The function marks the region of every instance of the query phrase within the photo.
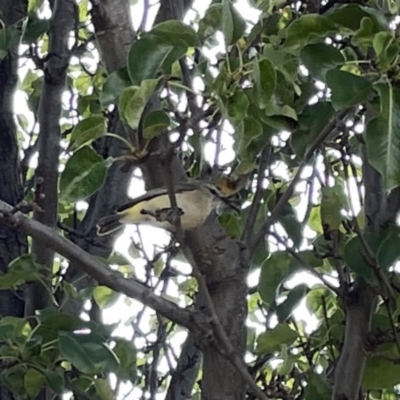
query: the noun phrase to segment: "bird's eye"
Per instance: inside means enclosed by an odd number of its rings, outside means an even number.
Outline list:
[[[209,187],[209,189],[210,193],[214,195],[215,196],[219,196],[218,190],[212,187]]]

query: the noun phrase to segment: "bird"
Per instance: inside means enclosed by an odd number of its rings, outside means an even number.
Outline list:
[[[175,213],[171,206],[168,188],[164,187],[153,189],[147,192],[143,195],[132,200],[117,209],[115,214],[103,217],[97,222],[97,232],[98,236],[104,236],[123,229],[126,224],[147,225],[164,229],[171,232],[176,232],[178,214],[180,218],[180,224],[182,231],[189,231],[203,224],[213,210],[219,210],[226,205],[238,211],[238,207],[230,201],[224,193],[215,186],[211,184],[197,180],[190,180],[173,185],[177,207]]]

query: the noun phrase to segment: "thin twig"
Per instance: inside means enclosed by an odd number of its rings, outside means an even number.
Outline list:
[[[257,178],[257,183],[255,195],[251,204],[248,217],[246,221],[245,226],[242,233],[241,240],[245,243],[249,244],[252,238],[254,226],[261,204],[263,193],[263,184],[265,176],[265,170],[270,163],[271,147],[268,145],[262,150],[260,158],[258,171]]]
[[[389,300],[384,300],[385,307],[386,307],[390,323],[393,333],[396,345],[397,350],[400,357],[400,342],[399,338],[393,318],[391,307]]]
[[[327,137],[333,132],[336,127],[337,121],[345,118],[352,109],[346,109],[341,111],[338,115],[334,117],[322,131],[307,150],[301,163],[292,181],[287,189],[280,198],[271,213],[250,245],[250,251],[252,254],[269,230],[272,224],[274,224],[282,211],[293,194],[297,184],[300,180],[301,174],[316,150]]]
[[[390,299],[395,300],[396,298],[395,294],[387,278],[384,274],[380,265],[375,255],[366,241],[364,236],[359,226],[358,221],[354,217],[353,222],[354,229],[357,235],[360,240],[361,246],[365,256],[367,263],[374,273],[376,277],[380,283],[382,287],[381,288],[383,291]]]
[[[211,182],[215,182],[216,181],[219,168],[219,159],[221,151],[221,141],[223,129],[222,128],[222,123],[220,123],[216,131],[216,148],[214,156],[214,161],[212,169],[211,178]]]
[[[287,244],[279,235],[274,232],[270,230],[269,233],[272,236],[281,244],[285,246],[285,250],[291,254],[293,258],[294,258],[309,272],[316,277],[323,283],[332,291],[341,297],[341,292],[338,287],[333,286],[329,281],[327,281],[323,274],[321,274],[314,269],[302,256],[291,248]]]

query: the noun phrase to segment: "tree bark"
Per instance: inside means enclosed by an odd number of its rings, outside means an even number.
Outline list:
[[[18,63],[18,43],[10,48],[6,57],[0,61],[0,199],[14,206],[18,204],[23,198],[23,190],[18,152],[18,144],[16,134],[16,128],[14,120],[13,99],[15,89],[18,79],[17,71]],[[14,227],[0,224],[0,273],[6,272],[11,261],[25,253],[27,249],[27,243],[26,236]],[[8,27],[22,21],[27,13],[27,0],[1,0],[0,5],[0,13],[2,22]],[[0,312],[1,316],[23,317],[24,309],[24,301],[21,295],[9,290],[0,292]],[[5,400],[11,400],[15,398],[6,388],[0,386],[0,399]]]
[[[365,349],[371,327],[371,321],[375,308],[377,297],[367,283],[362,278],[357,278],[350,293],[344,301],[346,316],[346,324],[344,344],[335,371],[334,387],[332,400],[359,400],[362,389],[361,385],[367,356]],[[400,188],[394,189],[386,199],[381,175],[369,162],[364,148],[363,157],[363,176],[365,192],[364,208],[367,221],[365,231],[369,232],[378,233],[386,223],[395,221],[396,216],[400,209]]]
[[[49,58],[45,65],[43,89],[39,105],[38,118],[40,129],[38,140],[39,155],[35,178],[37,189],[40,193],[38,204],[42,210],[34,212],[34,218],[47,226],[56,227],[58,215],[58,185],[60,148],[61,134],[59,121],[62,109],[62,96],[65,89],[66,77],[70,59],[69,40],[69,35],[74,26],[77,9],[75,0],[56,0],[53,5],[52,16],[50,23],[49,38]],[[37,240],[33,240],[32,247],[32,252],[36,257],[37,262],[45,266],[46,280],[49,290],[45,289],[41,283],[34,283],[27,286],[26,291],[26,304],[25,315],[34,315],[36,310],[45,308],[53,304],[50,295],[54,253],[53,249],[47,247]]]

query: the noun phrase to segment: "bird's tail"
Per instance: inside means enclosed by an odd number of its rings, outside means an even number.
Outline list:
[[[114,232],[122,230],[124,226],[121,222],[120,219],[121,219],[121,215],[117,214],[116,215],[112,215],[104,217],[99,220],[97,224],[97,235],[102,236],[110,234]]]

